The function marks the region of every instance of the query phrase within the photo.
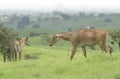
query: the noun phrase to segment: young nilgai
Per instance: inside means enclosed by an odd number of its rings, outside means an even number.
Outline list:
[[[23,48],[25,45],[29,46],[28,41],[28,37],[23,37],[25,38],[22,38],[18,40],[15,41],[15,49],[17,54],[16,55],[16,60],[21,60],[21,56],[22,54]]]
[[[106,43],[109,33],[108,31],[99,29],[81,29],[79,30],[67,33],[60,33],[53,36],[53,38],[50,43],[50,46],[54,45],[57,41],[61,39],[64,40],[69,41],[71,42],[73,47],[71,55],[71,58],[70,59],[72,60],[76,51],[77,47],[81,47],[83,51],[84,56],[87,57],[86,52],[86,46],[94,45],[98,45],[101,49],[103,52],[107,52],[108,49],[109,52],[111,56],[112,52],[112,48],[108,45]]]

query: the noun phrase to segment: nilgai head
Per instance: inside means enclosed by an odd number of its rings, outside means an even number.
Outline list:
[[[60,34],[55,34],[57,35],[53,35],[53,37],[51,41],[50,40],[50,45],[48,46],[53,46],[59,39],[60,41]]]
[[[28,39],[30,38],[26,37],[25,36],[26,43],[25,43],[28,47],[30,44],[28,43]]]
[[[28,41],[28,37],[25,37],[21,39],[20,42],[22,44],[29,46]]]

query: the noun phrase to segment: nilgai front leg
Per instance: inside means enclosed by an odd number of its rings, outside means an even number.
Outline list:
[[[71,55],[71,59],[69,60],[72,60],[75,54],[77,47],[78,46],[73,46],[72,52]]]

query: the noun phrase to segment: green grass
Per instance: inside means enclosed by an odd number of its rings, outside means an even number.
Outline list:
[[[120,56],[119,52],[115,51],[111,57],[109,54],[110,53],[103,53],[99,50],[96,50],[94,51],[90,49],[86,50],[89,52],[87,53],[88,57],[86,58],[84,57],[80,48],[77,52],[74,57],[74,58],[70,63],[70,58],[71,50],[62,50],[61,48],[59,49],[54,46],[53,47],[43,46],[37,47],[39,46],[33,46],[35,47],[30,46],[29,47],[25,47],[25,48],[23,51],[22,60],[17,62],[8,62],[8,60],[5,64],[1,59],[0,64],[0,79],[120,79],[120,66],[119,68],[120,60]],[[31,57],[27,58],[26,59],[26,55],[28,55]]]

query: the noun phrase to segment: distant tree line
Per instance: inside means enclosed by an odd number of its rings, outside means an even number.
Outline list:
[[[12,25],[15,25],[17,29],[21,29],[25,28],[30,25],[31,27],[36,28],[40,28],[41,26],[41,22],[50,22],[62,20],[74,20],[75,22],[79,22],[77,21],[90,18],[94,18],[96,17],[102,19],[104,23],[110,23],[112,22],[112,18],[109,16],[120,16],[120,14],[109,14],[101,13],[97,14],[93,13],[88,13],[80,11],[80,12],[74,14],[73,12],[73,14],[61,12],[59,11],[53,11],[52,13],[48,13],[44,14],[46,13],[41,13],[37,15],[20,15],[16,13],[12,15],[8,16],[8,18],[7,23]]]
[[[30,18],[27,14],[27,16],[23,16],[18,23],[17,26],[18,29],[21,29],[30,24]]]

